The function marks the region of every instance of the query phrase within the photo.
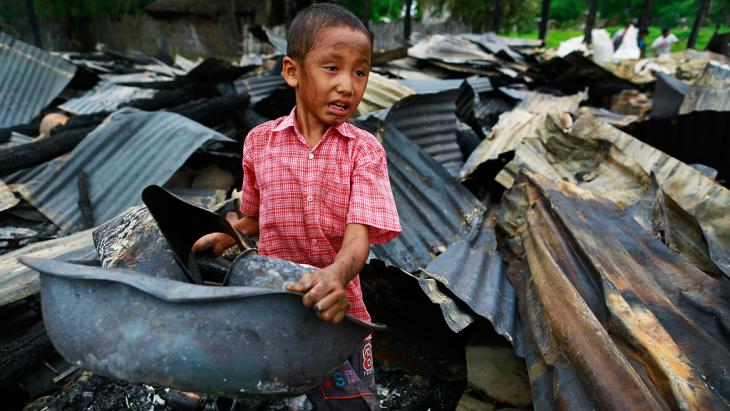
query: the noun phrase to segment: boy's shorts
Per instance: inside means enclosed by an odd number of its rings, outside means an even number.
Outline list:
[[[373,360],[371,339],[368,338],[360,343],[356,350],[344,361],[324,383],[308,392],[307,396],[315,411],[375,411],[381,409],[375,391],[374,365]]]

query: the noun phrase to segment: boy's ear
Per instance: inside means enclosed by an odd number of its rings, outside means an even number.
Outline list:
[[[298,84],[298,78],[301,73],[301,70],[297,61],[287,56],[286,55],[283,59],[282,75],[288,85],[293,88],[296,88]]]

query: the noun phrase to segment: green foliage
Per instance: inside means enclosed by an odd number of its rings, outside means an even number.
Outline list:
[[[371,14],[370,21],[375,22],[394,20],[398,18],[403,8],[403,0],[371,0]],[[349,10],[356,14],[359,18],[364,18],[364,1],[360,0],[344,0],[339,2]]]
[[[476,31],[485,31],[490,28],[495,9],[496,1],[474,0],[421,0],[418,5],[433,10],[436,15],[450,11],[451,18],[470,24]],[[501,29],[510,28],[517,26],[519,30],[528,30],[535,27],[541,3],[537,0],[503,0],[503,10],[501,22]]]
[[[554,29],[548,30],[546,41],[548,49],[558,47],[560,43],[571,38],[583,35],[582,30],[574,28],[569,28],[565,29]],[[714,31],[714,27],[702,27],[699,32],[696,44],[696,49],[700,50],[704,50]],[[672,51],[681,51],[685,49],[691,28],[685,29],[676,29],[671,31],[681,40],[673,45]],[[537,31],[506,33],[506,36],[532,39],[537,38]],[[649,26],[648,44],[650,45],[657,36],[661,35],[661,26]],[[605,28],[612,35],[623,26],[613,26]],[[730,26],[721,26],[721,31],[726,32],[730,31]],[[652,51],[648,50],[649,57],[652,57]]]
[[[686,24],[691,26],[700,6],[700,0],[652,0],[651,25],[677,27],[682,17],[686,19]],[[598,5],[599,19],[606,21],[610,24],[622,24],[627,21],[639,19],[643,10],[644,0],[599,0]],[[550,12],[550,18],[558,23],[559,27],[569,27],[578,25],[584,21],[588,0],[552,0]],[[704,21],[704,25],[725,24],[730,24],[730,1],[714,0],[710,12]]]

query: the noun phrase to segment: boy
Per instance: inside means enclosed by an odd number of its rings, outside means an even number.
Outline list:
[[[320,269],[306,275],[288,290],[304,293],[303,304],[311,307],[322,320],[338,323],[348,314],[363,321],[371,320],[363,301],[358,274],[367,259],[370,243],[385,243],[399,235],[400,226],[389,182],[384,149],[372,135],[346,122],[360,102],[367,85],[372,49],[370,34],[359,19],[340,6],[324,3],[311,6],[300,12],[292,23],[287,35],[287,55],[284,59],[282,73],[288,85],[296,91],[296,106],[289,115],[263,124],[253,129],[246,138],[243,151],[243,181],[241,210],[246,215],[232,225],[249,236],[259,235],[259,254],[312,265]],[[373,386],[372,348],[369,339],[363,342],[346,364],[339,368],[334,377],[307,395],[316,409],[378,409],[377,398],[367,389]],[[220,232],[203,236],[193,247],[193,252],[210,249],[217,255],[233,244],[233,240]]]

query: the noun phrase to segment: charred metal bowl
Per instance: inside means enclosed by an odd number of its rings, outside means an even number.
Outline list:
[[[355,345],[381,326],[362,322],[350,317],[336,325],[322,321],[301,302],[301,295],[281,290],[252,287],[221,287],[190,284],[126,270],[101,268],[22,256],[20,262],[41,273],[41,294],[44,322],[51,341],[65,359],[98,374],[127,380],[233,397],[250,396],[287,396],[301,394],[318,385],[349,355]]]

